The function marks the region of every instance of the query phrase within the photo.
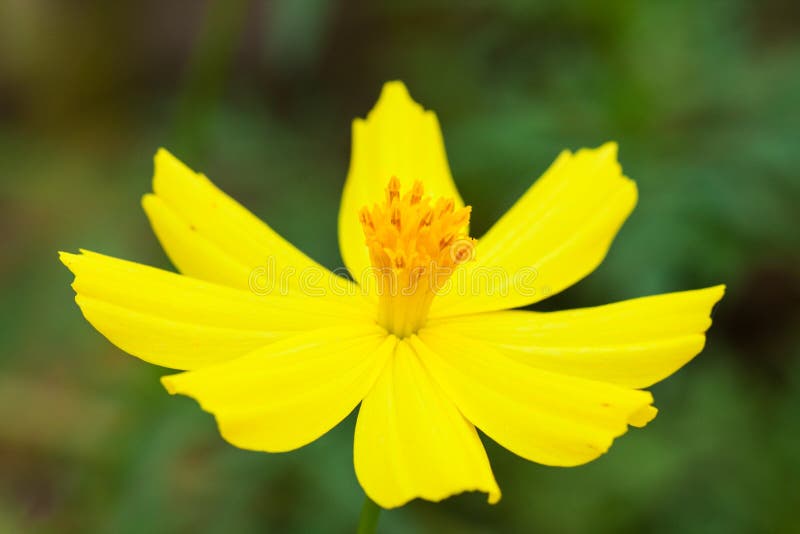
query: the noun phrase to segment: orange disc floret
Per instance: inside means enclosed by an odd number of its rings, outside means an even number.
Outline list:
[[[386,187],[384,202],[375,204],[372,208],[364,207],[360,213],[360,219],[365,235],[380,299],[379,322],[396,334],[403,336],[415,332],[424,322],[433,298],[448,280],[457,266],[471,259],[475,240],[469,237],[467,231],[472,207],[456,208],[454,200],[449,198],[433,199],[425,194],[423,184],[416,180],[410,190],[403,194],[400,181],[393,176]]]

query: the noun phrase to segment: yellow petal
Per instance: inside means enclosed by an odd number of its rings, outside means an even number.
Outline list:
[[[702,350],[705,342],[705,332],[711,325],[710,315],[713,307],[723,296],[724,285],[709,288],[640,298],[592,308],[543,313],[522,311],[495,312],[431,320],[428,326],[444,333],[463,335],[492,345],[500,351],[522,363],[544,370],[637,388],[647,387],[667,377],[683,366]]]
[[[500,492],[492,473],[486,453],[474,427],[464,417],[433,381],[415,353],[406,342],[399,342],[395,354],[362,404],[359,412],[355,435],[354,454],[355,468],[358,479],[368,496],[383,508],[400,507],[416,497],[436,502],[463,491],[481,491],[489,494],[489,501],[493,503],[499,500]]]
[[[196,399],[203,409],[215,415],[221,434],[229,443],[244,449],[271,452],[284,452],[304,446],[321,436],[345,418],[366,395],[394,350],[396,339],[377,326],[365,325],[324,329],[299,335],[260,349],[232,361],[194,371],[163,377],[162,381],[169,392],[187,395]]]
[[[634,182],[623,176],[617,158],[616,143],[608,143],[597,149],[583,149],[574,154],[564,151],[545,173],[495,225],[478,242],[475,252],[475,261],[467,263],[452,278],[453,286],[441,294],[434,303],[430,316],[441,316],[501,310],[528,305],[561,291],[592,272],[604,258],[612,240],[636,203],[637,191]]]
[[[244,290],[252,286],[253,276],[269,274],[274,286],[281,280],[289,291],[302,292],[310,286],[329,291],[333,284],[338,288],[347,288],[353,283],[335,275],[309,258],[282,238],[267,225],[215,186],[204,176],[193,171],[164,149],[160,149],[155,156],[154,194],[144,195],[142,202],[154,231],[172,262],[183,274]],[[351,287],[347,294],[356,293]]]
[[[522,457],[542,464],[558,466],[574,466],[593,460],[608,450],[614,438],[626,432],[628,424],[643,425],[655,416],[655,410],[647,409],[653,399],[649,393],[599,382],[552,373],[522,364],[506,356],[489,345],[457,335],[440,332],[435,328],[421,330],[418,337],[412,337],[410,342],[430,372],[468,420],[501,445]]]
[[[414,181],[421,181],[427,194],[455,199],[456,207],[464,206],[451,177],[441,132],[436,115],[413,100],[402,82],[394,81],[385,84],[379,99],[367,118],[354,120],[352,130],[352,150],[350,166],[343,194],[339,218],[339,238],[341,253],[346,265],[356,280],[363,280],[370,266],[370,260],[358,214],[361,208],[383,201],[387,185],[392,177],[397,177],[405,188],[410,188]]]
[[[309,329],[358,321],[371,322],[369,310],[344,307],[339,299],[272,295],[260,296],[138,264],[94,253],[84,251],[80,255],[60,253],[61,260],[75,275],[74,287],[77,302],[87,320],[99,331],[122,350],[155,364],[178,369],[193,369],[235,358],[274,341]]]

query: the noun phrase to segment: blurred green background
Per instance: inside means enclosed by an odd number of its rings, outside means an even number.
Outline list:
[[[237,532],[353,532],[363,497],[352,469],[353,415],[323,439],[293,454],[267,455],[236,450],[220,439],[212,419],[187,398],[170,398],[157,380],[165,372],[118,351],[86,323],[72,300],[71,275],[57,262],[56,251],[83,248],[170,268],[139,206],[140,195],[149,190],[154,150],[165,145],[321,262],[337,267],[336,215],[349,154],[350,120],[370,110],[384,80],[404,79],[415,98],[439,113],[455,178],[467,202],[474,205],[473,227],[479,235],[524,191],[560,150],[619,140],[623,167],[640,187],[640,202],[598,272],[539,308],[543,309],[594,305],[642,295],[728,283],[728,293],[716,312],[707,350],[673,378],[653,388],[661,415],[643,431],[633,430],[595,463],[568,470],[533,465],[485,440],[505,498],[495,507],[478,495],[463,495],[439,505],[417,502],[382,515],[381,532],[698,532],[709,533],[798,532],[800,499],[800,68],[800,4],[792,0],[604,2],[397,1],[388,3],[300,0],[204,2],[0,0],[0,315],[0,532]]]

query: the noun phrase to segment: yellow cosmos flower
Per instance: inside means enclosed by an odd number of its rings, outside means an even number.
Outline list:
[[[415,498],[437,501],[463,491],[482,491],[495,503],[501,495],[476,428],[522,458],[552,466],[576,466],[598,458],[630,425],[642,427],[656,416],[651,393],[641,390],[671,375],[702,350],[713,305],[723,296],[724,286],[641,298],[597,307],[557,312],[505,311],[534,303],[575,283],[597,267],[637,199],[636,185],[622,174],[614,144],[560,154],[546,172],[480,240],[469,239],[469,214],[452,181],[437,117],[413,101],[402,83],[390,82],[366,119],[354,121],[352,159],[341,205],[339,233],[341,252],[353,281],[331,273],[292,246],[251,213],[164,150],[157,152],[152,192],[142,202],[157,237],[181,275],[95,253],[61,254],[62,261],[75,275],[76,300],[87,320],[119,348],[150,363],[185,371],[162,378],[167,391],[191,396],[216,417],[222,437],[239,448],[271,452],[289,451],[312,442],[334,427],[360,404],[354,440],[355,473],[368,496],[384,508],[397,507]]]

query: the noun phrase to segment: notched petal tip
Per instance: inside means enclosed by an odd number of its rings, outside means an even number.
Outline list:
[[[93,253],[85,249],[78,249],[78,253],[74,253],[63,251],[58,251],[59,259],[62,264],[68,268],[75,276],[77,281],[78,274],[77,270],[83,262],[86,256]],[[72,285],[74,289],[74,283]]]
[[[706,309],[705,314],[710,320],[701,334],[708,330],[712,323],[711,319],[712,319],[717,307],[727,291],[727,286],[724,284],[719,284],[717,285],[700,289],[687,291],[686,294],[694,294],[700,296],[701,300],[696,305],[698,310]]]
[[[650,404],[633,413],[629,418],[628,423],[632,426],[639,428],[641,428],[645,426],[655,418],[658,413],[658,409]]]
[[[616,159],[618,158],[619,144],[615,141],[607,141],[600,146],[596,149],[599,155],[607,156]]]
[[[598,162],[603,162],[606,160],[611,160],[619,165],[618,158],[618,143],[615,141],[608,141],[596,147],[586,147],[580,148],[570,155],[582,158],[590,158]],[[561,153],[565,152],[570,153],[566,150]]]
[[[176,380],[182,373],[166,375],[160,378],[161,383],[170,395],[175,395],[179,393],[177,383],[176,385]]]
[[[157,150],[153,158],[154,165],[153,184],[153,188],[155,191],[157,180],[166,173],[177,167],[185,166],[179,159],[166,149],[160,146]]]
[[[725,294],[727,290],[726,284],[718,284],[720,285],[713,286],[708,288],[710,295],[713,299],[713,303],[716,304],[720,301]]]
[[[413,102],[407,87],[403,81],[399,80],[392,80],[384,83],[380,94],[379,101],[386,99],[401,99]]]
[[[178,177],[194,177],[198,174],[173,154],[163,147],[158,149],[154,157],[154,172],[152,182],[153,193],[159,195],[167,184],[173,181]]]
[[[641,428],[646,425],[656,417],[658,410],[653,405],[654,399],[652,393],[648,391],[641,391],[643,403],[638,408],[634,408],[628,417],[627,424],[634,427]]]
[[[486,494],[488,504],[493,505],[498,504],[502,498],[502,492],[496,484],[490,488],[485,488],[469,487],[437,495],[418,495],[403,497],[396,499],[390,499],[377,495],[371,494],[362,484],[362,488],[370,499],[376,503],[382,510],[391,510],[403,507],[416,500],[421,500],[434,503],[439,503],[456,496],[468,493],[481,493]]]
[[[588,158],[596,164],[611,165],[617,177],[629,182],[634,183],[631,179],[623,174],[622,166],[619,160],[619,144],[615,141],[608,141],[595,148],[582,148],[576,151],[574,155],[577,158]]]
[[[63,264],[69,268],[74,262],[78,255],[69,252],[63,251],[58,251],[59,260]]]
[[[388,81],[383,86],[379,98],[367,117],[368,121],[377,115],[381,115],[401,112],[404,113],[424,113],[425,109],[420,103],[416,102],[410,94],[405,84],[401,81]]]
[[[153,205],[157,198],[155,194],[151,193],[147,193],[141,196],[141,206],[147,213],[149,209],[152,209]]]
[[[167,163],[173,161],[178,161],[177,159],[170,151],[163,147],[159,147],[154,155],[154,163],[156,168],[163,163]]]

